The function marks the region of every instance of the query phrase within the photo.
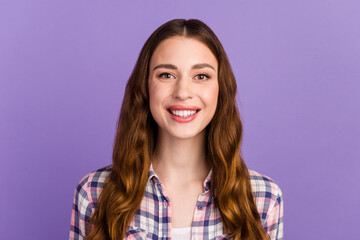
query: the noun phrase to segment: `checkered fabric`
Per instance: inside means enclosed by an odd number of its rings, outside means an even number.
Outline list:
[[[145,194],[140,207],[129,227],[128,231],[125,235],[125,239],[171,239],[171,205],[169,199],[164,193],[163,187],[158,177],[151,166]],[[70,239],[83,239],[89,232],[89,220],[91,215],[94,211],[105,181],[112,169],[111,165],[87,174],[79,183],[75,191],[71,220]],[[250,171],[251,183],[253,193],[263,226],[270,236],[272,240],[279,240],[283,239],[283,208],[282,193],[279,187],[269,178],[254,171]],[[220,239],[227,239],[222,223],[220,213],[216,207],[210,193],[211,181],[211,170],[204,182],[204,192],[199,196],[194,213],[191,229],[191,240]]]

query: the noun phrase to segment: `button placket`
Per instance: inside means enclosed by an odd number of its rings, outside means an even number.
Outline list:
[[[197,209],[201,211],[202,209],[203,211],[203,205],[200,201],[197,205]]]

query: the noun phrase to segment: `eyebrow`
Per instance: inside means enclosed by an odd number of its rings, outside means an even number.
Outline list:
[[[216,72],[215,68],[209,64],[205,63],[199,63],[201,64],[196,64],[192,66],[192,69],[197,69],[206,68],[210,68],[212,69]]]
[[[209,64],[205,63],[199,63],[201,64],[196,64],[192,66],[192,69],[199,69],[206,68],[210,68],[214,70],[216,72],[215,68]],[[177,70],[177,67],[175,65],[169,64],[161,64],[156,66],[155,66],[153,70],[153,71],[159,68],[164,68],[168,69]]]
[[[170,64],[162,64],[155,66],[153,70],[153,71],[159,68],[163,68],[176,70],[178,68],[174,65]]]

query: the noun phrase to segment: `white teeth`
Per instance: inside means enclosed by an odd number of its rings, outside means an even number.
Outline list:
[[[173,115],[179,116],[185,118],[193,115],[197,112],[194,110],[170,110]]]

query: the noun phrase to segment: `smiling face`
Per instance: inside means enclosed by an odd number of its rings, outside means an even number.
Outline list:
[[[148,81],[151,113],[159,128],[160,134],[183,139],[191,138],[205,133],[205,129],[213,117],[216,109],[219,90],[218,79],[218,63],[216,58],[207,46],[199,40],[180,36],[169,38],[161,42],[155,50],[152,56],[149,67],[149,77]]]

